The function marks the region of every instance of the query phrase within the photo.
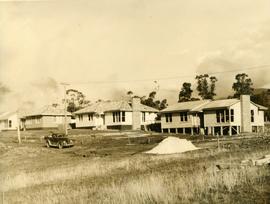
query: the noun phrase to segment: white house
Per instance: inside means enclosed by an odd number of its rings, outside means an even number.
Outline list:
[[[199,129],[202,125],[203,121],[203,115],[201,109],[199,108],[211,101],[207,100],[199,100],[197,101],[192,101],[179,103],[169,106],[165,109],[161,111],[161,126],[162,132],[173,133],[183,133],[183,134],[187,133],[191,134],[195,133],[199,133]]]
[[[179,103],[172,106],[170,106],[162,111],[161,122],[163,132],[182,133],[198,133],[200,132],[207,135],[211,134],[214,135],[229,135],[238,134],[241,132],[264,132],[264,112],[267,108],[250,101],[250,95],[243,95],[238,99],[230,99],[210,101],[196,101]]]
[[[21,118],[23,122],[23,128],[28,129],[39,129],[54,128],[58,128],[62,125],[62,128],[65,121],[65,110],[57,105],[58,104],[54,104],[52,105],[47,105],[39,109],[34,110],[24,114]],[[70,123],[71,119],[71,113],[67,112],[67,123]]]
[[[241,132],[264,132],[264,111],[268,109],[260,105],[254,103],[250,101],[250,95],[242,95],[240,99],[229,99],[212,101],[203,107],[204,119],[204,125],[206,134],[210,134],[217,135],[215,134],[224,135],[222,134],[229,135],[238,134]]]
[[[140,98],[133,98],[131,103],[127,101],[106,101],[98,102],[75,112],[76,118],[76,128],[106,129],[141,129],[142,125],[146,127],[151,124],[155,123],[155,119],[157,115],[158,110],[151,107],[146,106],[140,103]]]
[[[0,131],[5,130],[16,130],[18,126],[19,120],[18,121],[18,116],[17,112],[6,112],[0,115]]]

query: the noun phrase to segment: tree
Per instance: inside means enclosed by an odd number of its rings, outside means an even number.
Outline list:
[[[153,91],[149,93],[148,98],[144,97],[146,96],[140,97],[141,99],[141,103],[147,106],[155,108],[159,110],[161,110],[167,107],[168,106],[167,101],[166,99],[161,100],[163,101],[157,100],[155,100],[156,92],[157,91]]]
[[[186,83],[183,83],[181,90],[179,93],[179,98],[178,102],[182,102],[189,101],[191,100],[191,96],[193,91],[191,88],[191,83],[190,83],[184,82]]]
[[[133,92],[132,91],[128,91],[127,94],[127,95],[132,97],[133,96]]]
[[[269,109],[265,111],[265,117],[266,121],[269,121],[270,119],[270,89],[258,89],[254,91],[258,93],[256,93],[251,96],[251,101],[253,101],[255,103],[259,104],[268,108]]]
[[[239,98],[241,94],[251,95],[253,94],[253,90],[254,90],[252,87],[253,84],[251,79],[250,79],[246,73],[240,73],[242,74],[238,74],[235,76],[236,82],[233,83],[232,87],[235,92],[234,95],[235,98]]]
[[[88,100],[86,100],[85,95],[81,92],[77,90],[73,89],[69,89],[66,91],[67,97],[67,111],[71,112],[72,113],[80,109],[85,107],[85,106],[89,105],[90,101]]]
[[[203,74],[205,75],[198,75],[196,76],[197,84],[197,88],[198,93],[201,97],[203,99],[213,99],[215,95],[216,95],[215,90],[217,79],[215,76],[210,76],[207,74]]]
[[[163,110],[163,109],[167,108],[168,104],[167,103],[167,99],[163,99],[160,104],[159,109],[159,110]]]

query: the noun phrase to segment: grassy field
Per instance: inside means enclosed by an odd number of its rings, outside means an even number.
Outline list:
[[[96,132],[88,130],[70,130],[70,137],[75,140],[75,147],[62,149],[46,148],[42,137],[49,132],[42,130],[22,132],[22,145],[17,144],[16,137],[16,132],[0,132],[0,189],[1,197],[0,202],[5,203],[265,203],[270,203],[270,166],[241,165],[241,161],[247,159],[256,159],[270,153],[270,137],[263,136],[239,138],[233,139],[229,138],[221,139],[219,150],[217,146],[217,141],[210,138],[206,138],[182,136],[191,140],[200,150],[180,154],[164,155],[149,155],[142,153],[155,146],[169,135],[155,134],[146,134],[142,132]]]

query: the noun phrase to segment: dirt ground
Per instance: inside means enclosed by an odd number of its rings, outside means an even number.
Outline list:
[[[2,198],[2,202],[12,203],[17,201],[12,197],[16,191],[25,191],[25,188],[33,185],[43,185],[42,181],[35,183],[34,181],[25,187],[24,184],[13,184],[12,178],[22,174],[29,175],[39,172],[54,172],[59,169],[70,169],[80,167],[88,163],[97,164],[103,166],[114,164],[120,167],[114,167],[110,172],[118,171],[128,175],[133,175],[129,168],[137,162],[140,167],[135,167],[142,171],[146,171],[143,174],[155,171],[171,173],[179,164],[179,161],[186,159],[194,161],[205,159],[213,161],[224,169],[229,167],[228,161],[233,165],[240,165],[242,159],[253,159],[268,153],[270,155],[270,136],[247,135],[243,137],[224,137],[219,139],[219,141],[215,138],[197,136],[177,135],[175,136],[192,140],[193,144],[201,149],[194,154],[192,152],[181,155],[174,155],[155,157],[143,154],[143,152],[148,151],[169,135],[164,134],[144,132],[95,131],[87,130],[70,130],[69,136],[75,143],[74,147],[61,149],[53,148],[47,148],[43,137],[49,134],[49,130],[37,130],[21,132],[22,144],[18,145],[16,132],[11,131],[7,132],[0,132],[0,181],[9,183],[10,187],[6,186],[0,186],[1,191],[6,192]],[[269,182],[263,188],[263,200],[257,203],[261,203],[269,198],[269,189],[270,185]],[[206,168],[208,165],[198,162],[198,168]],[[25,197],[21,200],[24,204],[29,198]],[[121,169],[123,161],[128,163],[124,165],[125,170]],[[57,203],[57,200],[48,201],[44,203]],[[191,164],[186,163],[184,165],[189,169]],[[267,173],[270,179],[269,167],[268,166]],[[91,175],[89,174],[82,175],[87,178]],[[20,182],[28,182],[26,178]],[[153,162],[147,163],[148,158]],[[104,179],[99,182],[103,185]],[[183,172],[187,171],[184,167]],[[115,199],[109,201],[115,202]],[[49,183],[53,184],[54,180]],[[134,203],[133,199],[130,203]],[[143,167],[143,164],[148,167]],[[172,160],[172,162],[166,162]]]

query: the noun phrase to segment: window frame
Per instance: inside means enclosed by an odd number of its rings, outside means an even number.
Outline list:
[[[11,128],[12,128],[12,120],[8,120],[8,127]]]
[[[84,115],[80,114],[78,116],[79,121],[83,121],[83,116]]]
[[[144,112],[142,112],[142,122],[145,122],[146,117],[146,113]]]
[[[126,116],[125,111],[122,111],[121,114],[121,122],[125,122],[126,120]]]
[[[187,122],[188,120],[188,113],[186,112],[180,112],[179,116],[180,114],[180,121],[183,122]]]
[[[230,122],[234,122],[234,109],[230,109]]]
[[[251,122],[254,122],[255,120],[255,111],[253,109],[249,111],[252,111],[250,112],[251,116]]]
[[[165,113],[166,124],[167,123],[171,123],[172,121],[172,113]]]
[[[114,111],[113,114],[113,123],[117,123],[121,122],[121,112],[119,111]]]
[[[88,121],[93,121],[94,114],[92,113],[88,113]]]

